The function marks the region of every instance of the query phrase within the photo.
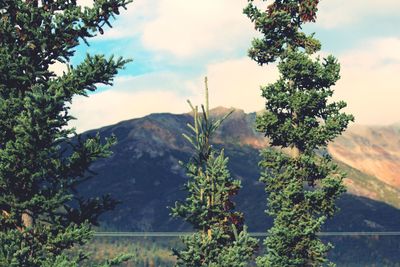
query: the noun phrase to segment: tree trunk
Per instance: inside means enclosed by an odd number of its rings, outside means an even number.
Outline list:
[[[297,146],[293,144],[291,147],[291,149],[290,153],[293,158],[298,158],[300,155],[300,150]],[[297,111],[294,111],[293,114],[293,126],[295,130],[298,128],[297,122],[298,116]],[[291,80],[289,83],[290,86],[293,86],[293,82]]]
[[[22,214],[22,222],[24,229],[29,228],[34,226],[34,220],[32,214],[29,210],[25,210]]]
[[[293,158],[298,158],[300,155],[300,149],[295,146],[291,147],[290,153]]]

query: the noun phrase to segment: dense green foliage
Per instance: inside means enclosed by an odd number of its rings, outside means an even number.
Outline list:
[[[171,213],[177,217],[182,217],[185,221],[190,223],[196,231],[193,235],[182,237],[185,249],[173,251],[177,257],[177,266],[191,266],[195,267],[204,266],[229,266],[236,267],[246,266],[257,248],[257,240],[249,236],[243,224],[243,217],[242,213],[235,211],[232,197],[237,194],[240,187],[240,181],[232,178],[227,168],[228,158],[224,157],[224,152],[213,149],[210,143],[211,138],[222,122],[230,113],[223,118],[214,120],[209,116],[208,99],[208,92],[206,88],[206,107],[202,106],[202,114],[199,114],[198,109],[191,105],[194,118],[194,125],[187,124],[193,132],[192,136],[184,135],[195,149],[195,155],[186,167],[189,180],[185,185],[188,192],[185,202],[177,202]]]
[[[52,64],[69,62],[79,41],[92,37],[98,32],[103,33],[103,28],[130,1],[124,0],[97,0],[91,8],[78,6],[75,0],[61,1],[39,0],[2,0],[0,4],[0,266],[75,266],[84,257],[83,253],[74,259],[68,257],[65,251],[77,244],[84,244],[91,236],[91,225],[96,224],[99,215],[115,206],[116,202],[107,196],[87,199],[74,194],[75,186],[91,177],[88,169],[92,162],[110,154],[109,149],[115,142],[114,137],[102,142],[98,136],[92,136],[84,140],[78,137],[76,142],[69,142],[69,137],[75,135],[75,131],[66,127],[72,118],[67,111],[74,95],[86,95],[87,91],[94,91],[98,83],[111,84],[114,74],[128,62],[122,59],[106,59],[103,55],[87,56],[83,62],[57,77],[49,68]],[[114,265],[118,260],[108,262],[104,266]]]
[[[268,149],[263,151],[260,166],[262,170],[260,181],[265,183],[268,196],[268,214],[274,217],[274,225],[270,230],[265,242],[267,253],[257,259],[258,266],[320,266],[329,263],[326,256],[332,245],[323,243],[317,235],[326,219],[333,216],[336,209],[335,201],[345,190],[342,180],[344,176],[326,153],[322,156],[316,151],[322,149],[346,128],[353,117],[340,111],[347,105],[343,102],[328,102],[333,93],[332,87],[340,77],[339,73],[340,67],[336,59],[332,56],[314,59],[310,56],[321,48],[317,40],[301,31],[302,24],[315,20],[317,10],[318,0],[283,0],[275,1],[263,12],[253,1],[249,0],[249,4],[244,12],[255,23],[255,28],[263,34],[263,38],[254,40],[248,55],[261,65],[279,60],[280,77],[278,81],[262,88],[262,95],[266,100],[266,110],[256,121],[257,129],[268,137],[272,146],[287,149],[289,153],[285,153],[281,150]]]

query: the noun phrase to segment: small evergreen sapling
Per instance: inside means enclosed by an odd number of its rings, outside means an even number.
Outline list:
[[[340,77],[340,65],[332,55],[322,59],[314,59],[310,56],[318,51],[321,45],[312,35],[308,35],[301,31],[303,23],[315,21],[317,10],[318,0],[274,0],[265,10],[261,10],[252,0],[250,0],[244,12],[254,23],[257,30],[262,33],[262,37],[254,39],[248,55],[261,65],[279,61],[278,68],[281,76],[278,81],[262,88],[262,96],[266,99],[265,112],[255,120],[257,129],[270,139],[271,146],[282,149],[268,149],[261,151],[262,159],[260,163],[262,170],[260,181],[265,183],[268,196],[268,206],[267,213],[274,218],[274,225],[268,232],[269,236],[265,239],[266,255],[257,258],[257,266],[279,266],[281,267],[334,265],[325,257],[332,246],[321,241],[317,235],[326,219],[332,217],[337,209],[335,202],[345,190],[342,180],[345,175],[340,172],[327,153],[317,152],[326,150],[327,144],[344,131],[353,116],[340,112],[347,105],[342,101],[330,103],[329,99],[333,94],[332,87]]]
[[[246,267],[257,247],[257,240],[249,236],[243,223],[243,214],[234,210],[235,206],[231,198],[239,192],[241,182],[231,177],[227,166],[228,160],[223,150],[219,151],[213,148],[210,142],[213,135],[223,121],[231,114],[229,113],[221,119],[214,120],[209,113],[207,79],[206,82],[206,106],[202,106],[202,113],[198,113],[198,108],[191,106],[194,118],[194,125],[188,125],[193,134],[189,136],[184,134],[185,138],[192,144],[195,150],[195,154],[192,159],[186,166],[189,181],[185,185],[188,192],[185,202],[177,202],[172,211],[173,216],[182,218],[193,226],[196,232],[192,235],[182,238],[185,247],[179,251],[175,249],[174,253],[177,257],[177,266],[196,267],[205,266]]]
[[[95,0],[92,7],[79,7],[75,0],[1,0],[0,5],[0,266],[32,267],[39,266],[76,266],[85,256],[81,254],[74,258],[65,253],[75,245],[85,244],[92,235],[91,225],[95,225],[100,214],[113,208],[116,202],[107,196],[85,199],[77,195],[75,191],[77,185],[89,178],[89,166],[97,159],[110,155],[110,147],[116,142],[113,137],[101,142],[99,135],[85,139],[78,137],[76,142],[70,142],[70,137],[76,135],[74,129],[67,129],[68,123],[72,118],[67,111],[74,95],[86,95],[88,91],[94,91],[99,83],[110,85],[116,72],[128,62],[122,59],[106,59],[103,55],[87,56],[83,62],[57,77],[48,67],[56,63],[69,63],[80,40],[86,41],[98,32],[102,33],[104,25],[109,25],[113,17],[131,1],[127,0]],[[115,265],[124,258],[108,262],[104,266]]]

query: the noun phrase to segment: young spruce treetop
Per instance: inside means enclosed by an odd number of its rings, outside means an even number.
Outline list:
[[[67,140],[76,133],[73,129],[67,129],[68,122],[72,119],[67,110],[74,95],[84,95],[96,89],[96,84],[111,84],[114,76],[128,61],[121,59],[106,59],[103,55],[87,56],[83,62],[57,77],[49,68],[53,64],[59,62],[68,64],[80,40],[85,41],[99,32],[103,33],[104,25],[109,25],[115,14],[119,14],[119,10],[128,4],[129,0],[95,0],[91,8],[78,6],[75,0],[1,0],[0,5],[0,266],[76,266],[83,256],[69,260],[65,251],[77,244],[84,244],[91,237],[91,225],[96,224],[99,215],[115,206],[115,201],[107,197],[85,199],[74,194],[75,186],[89,178],[87,171],[92,162],[99,158],[108,156],[110,147],[115,141],[112,137],[101,143],[99,136],[93,136],[86,139],[80,138],[73,142]],[[118,262],[113,260],[110,265]]]
[[[269,149],[263,151],[260,165],[263,171],[260,180],[265,183],[268,196],[268,214],[274,217],[274,225],[269,231],[269,236],[265,239],[266,255],[259,257],[257,261],[258,266],[291,266],[322,266],[330,263],[325,257],[331,245],[324,244],[317,235],[326,219],[332,216],[336,210],[335,201],[345,190],[342,180],[344,176],[326,153],[316,153],[324,150],[329,142],[344,131],[353,116],[340,112],[346,105],[343,101],[333,102],[328,100],[333,94],[332,87],[340,77],[340,65],[333,56],[313,59],[312,55],[320,49],[320,43],[313,36],[302,32],[302,24],[315,21],[317,10],[318,0],[296,0],[250,1],[244,12],[252,21],[263,37],[254,39],[248,55],[261,65],[279,61],[278,66],[280,77],[278,81],[262,88],[262,95],[266,100],[266,110],[256,121],[257,130],[264,133],[270,140],[271,145],[285,150]],[[262,10],[256,2],[270,2],[266,10]]]
[[[177,266],[194,267],[246,267],[257,247],[257,240],[250,237],[243,225],[243,214],[234,210],[235,206],[231,198],[236,195],[240,187],[240,181],[235,180],[231,177],[227,166],[228,160],[223,150],[217,151],[210,144],[211,138],[222,122],[230,113],[223,118],[215,120],[209,115],[207,80],[206,81],[206,106],[202,106],[202,114],[188,102],[192,108],[194,119],[194,125],[188,125],[193,134],[189,136],[184,134],[185,138],[192,144],[195,150],[195,154],[192,159],[186,166],[189,179],[185,186],[188,191],[187,199],[183,202],[178,202],[172,210],[173,216],[180,217],[192,225],[196,233],[183,238],[184,248],[179,251],[175,250],[174,254],[178,257]]]

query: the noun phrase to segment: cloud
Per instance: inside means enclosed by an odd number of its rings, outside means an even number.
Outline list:
[[[91,129],[95,129],[104,126],[116,123],[120,121],[144,116],[151,113],[164,112],[180,113],[189,110],[184,98],[179,97],[176,93],[169,91],[147,91],[133,92],[108,90],[91,96],[87,98],[81,96],[74,98],[72,106],[71,114],[77,117],[77,120],[71,121],[70,126],[76,127],[78,132],[82,132]]]
[[[201,1],[189,0],[158,0],[154,1],[142,0],[136,0],[127,6],[128,10],[122,10],[113,25],[113,29],[107,29],[104,35],[97,37],[96,40],[123,39],[141,35],[144,46],[154,51],[166,52],[179,57],[191,57],[197,54],[212,51],[227,52],[234,50],[238,40],[250,40],[255,33],[252,24],[246,16],[241,13],[246,4],[247,0],[238,0],[234,1],[228,0],[205,0]],[[366,21],[376,20],[379,24],[379,18],[386,17],[398,17],[398,10],[400,10],[400,0],[382,0],[378,1],[370,0],[326,0],[320,2],[316,25],[325,28],[341,27]],[[84,6],[93,6],[93,0],[77,0],[78,4]],[[265,6],[266,2],[256,1],[255,3]]]
[[[377,1],[373,0],[335,0],[325,1],[321,1],[319,5],[319,9],[317,21],[317,25],[326,28],[342,27],[347,25],[356,23],[367,20],[376,20],[380,16],[393,16],[397,17],[400,9],[400,0],[381,0]]]
[[[258,111],[264,107],[265,101],[261,96],[260,86],[273,82],[278,79],[278,72],[276,67],[272,65],[261,67],[247,57],[237,59],[229,60],[209,65],[207,68],[207,74],[209,82],[210,93],[210,100],[211,106],[221,106],[239,108],[243,109],[248,112]],[[201,82],[197,82],[197,86],[198,88]]]
[[[264,105],[264,100],[260,95],[259,87],[275,81],[278,77],[277,69],[273,65],[261,67],[246,57],[218,62],[208,65],[205,73],[193,79],[178,72],[155,72],[136,77],[126,76],[117,78],[113,89],[91,95],[87,98],[81,97],[74,98],[71,113],[79,119],[72,123],[80,132],[86,130],[107,125],[157,112],[183,113],[190,111],[185,100],[189,99],[198,106],[204,102],[204,88],[203,79],[206,74],[209,80],[210,96],[210,107],[220,106],[240,108],[248,112],[256,111],[262,109]],[[339,59],[342,67],[341,78],[335,88],[334,100],[345,100],[348,104],[347,111],[355,115],[357,123],[366,124],[390,124],[399,120],[400,112],[400,51],[400,39],[394,38],[375,39],[358,48],[339,55]]]
[[[120,121],[139,117],[158,112],[184,113],[190,110],[185,100],[190,99],[193,104],[200,105],[204,103],[204,75],[191,79],[180,73],[173,73],[157,72],[135,77],[128,76],[117,78],[113,89],[93,94],[88,97],[76,97],[73,101],[71,114],[78,118],[70,124],[76,127],[79,132],[115,123]],[[264,101],[260,95],[260,85],[277,80],[277,70],[273,67],[263,68],[246,58],[240,58],[208,65],[206,74],[209,80],[210,102],[210,107],[222,106],[240,108],[248,112],[259,110],[263,107]]]
[[[242,10],[248,1],[242,0],[237,1],[225,0],[205,0],[201,1],[189,0],[184,1],[180,0],[160,0],[157,9],[157,15],[155,19],[150,21],[144,25],[142,40],[145,47],[152,50],[157,51],[166,52],[180,58],[190,57],[191,58],[211,52],[216,53],[228,53],[236,50],[241,42],[245,45],[249,43],[253,34],[251,22],[242,14]]]
[[[399,103],[400,95],[400,38],[384,38],[369,41],[362,46],[338,56],[342,66],[342,77],[336,87],[336,99],[344,99],[348,104],[347,110],[355,115],[357,123],[366,124],[389,124],[399,121],[400,115],[400,107]]]
[[[127,5],[125,10],[121,8],[120,11],[120,15],[116,16],[116,21],[111,21],[112,27],[105,30],[103,35],[98,35],[92,41],[99,41],[123,39],[130,38],[139,35],[142,31],[145,23],[151,20],[155,16],[154,11],[158,5],[158,1],[137,0]],[[83,7],[93,7],[93,0],[78,0],[77,4]]]
[[[335,87],[334,100],[344,100],[349,104],[345,111],[355,115],[357,123],[385,125],[400,121],[400,38],[385,38],[373,39],[358,47],[338,55],[341,66],[341,78]],[[210,102],[216,106],[239,107],[248,112],[256,111],[262,109],[265,101],[260,95],[259,85],[265,85],[275,81],[278,77],[277,69],[273,66],[260,67],[245,57],[241,59],[231,60],[209,65],[207,69],[210,82]],[[327,55],[323,51],[321,55]]]
[[[106,29],[104,35],[98,35],[94,40],[101,41],[112,39],[123,39],[130,38],[141,35],[146,24],[154,18],[156,14],[155,14],[154,10],[156,10],[159,1],[137,0],[127,5],[127,10],[121,9],[121,13],[111,25],[114,27]]]
[[[186,101],[189,97],[194,104],[201,104],[203,100],[203,76],[208,75],[209,81],[211,106],[239,107],[249,112],[261,109],[264,104],[259,87],[275,80],[278,75],[275,67],[271,66],[260,67],[244,56],[252,38],[256,35],[252,24],[242,12],[247,0],[205,0],[201,2],[190,0],[159,0],[155,1],[135,0],[116,20],[112,29],[105,30],[105,34],[95,38],[95,46],[101,49],[103,42],[110,39],[122,41],[114,43],[115,49],[128,49],[127,41],[141,41],[143,46],[137,53],[145,53],[147,61],[139,62],[139,68],[146,64],[146,70],[152,71],[140,76],[118,76],[112,89],[93,94],[88,98],[75,98],[71,112],[79,119],[73,123],[81,131],[106,125],[156,112],[173,112],[180,113],[189,111]],[[368,34],[362,43],[349,43],[347,47],[354,47],[338,55],[342,68],[342,78],[336,86],[335,100],[342,99],[348,102],[348,111],[354,114],[358,123],[369,124],[386,124],[398,121],[400,117],[400,106],[397,102],[400,97],[400,42],[398,38],[378,38]],[[321,1],[317,26],[325,28],[340,27],[364,22],[378,17],[396,15],[400,7],[400,1],[396,0],[366,1],[362,0]],[[61,70],[60,66],[54,66]]]
[[[192,82],[182,74],[166,72],[157,72],[138,76],[121,76],[116,78],[112,89],[91,94],[87,97],[78,96],[73,99],[70,113],[78,119],[70,122],[70,126],[76,127],[78,132],[96,128],[116,123],[120,121],[144,116],[153,113],[161,112],[182,113],[189,111],[189,107],[186,101],[189,98],[197,102],[198,98],[197,92],[191,91],[192,86]]]

